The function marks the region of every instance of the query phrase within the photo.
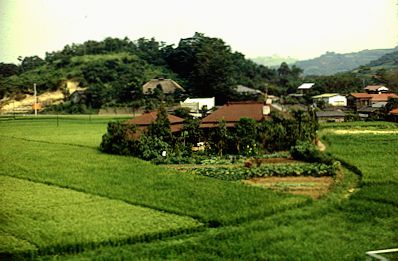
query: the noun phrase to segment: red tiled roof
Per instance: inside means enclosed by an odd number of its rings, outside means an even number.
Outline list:
[[[393,93],[375,94],[361,93],[351,93],[351,97],[352,96],[357,99],[369,99],[373,101],[388,101],[389,98],[398,98],[398,95],[397,95]]]
[[[372,97],[372,101],[388,101],[389,98],[398,98],[398,95],[397,95],[393,93],[387,93],[383,94],[373,94]]]
[[[371,94],[365,93],[351,93],[351,97],[352,96],[357,99],[371,99],[372,95],[371,97]]]
[[[145,113],[126,122],[130,123],[143,126],[144,126],[152,124],[156,119],[157,117],[158,111],[151,111],[153,112]],[[171,125],[174,124],[180,123],[182,124],[184,120],[185,119],[172,115],[168,115],[168,119],[169,119]]]
[[[257,121],[261,121],[264,117],[263,112],[263,108],[264,104],[255,102],[247,103],[249,102],[238,102],[234,103],[229,103],[223,106],[216,111],[204,118],[201,123],[200,127],[212,127],[217,126],[219,121],[222,120],[226,121],[227,126],[231,127],[242,118],[244,117],[253,119]]]
[[[391,115],[398,115],[398,108],[392,110],[388,113]]]

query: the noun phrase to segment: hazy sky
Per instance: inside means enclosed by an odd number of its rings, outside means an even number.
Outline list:
[[[347,52],[378,48],[390,48],[398,45],[398,0],[213,0],[72,0],[0,0],[0,62],[15,62],[18,56],[44,55],[46,51],[61,50],[66,44],[81,43],[87,40],[102,40],[107,37],[129,37],[132,41],[142,37],[154,37],[169,44],[178,44],[179,39],[192,36],[196,32],[201,32],[208,36],[221,38],[236,51],[243,53],[248,57],[265,56],[276,54],[283,56],[290,56],[302,59],[315,57],[328,51]]]

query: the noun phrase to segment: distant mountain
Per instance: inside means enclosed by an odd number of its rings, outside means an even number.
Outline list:
[[[291,57],[284,57],[276,55],[271,55],[273,56],[265,56],[253,58],[249,59],[256,63],[262,65],[270,67],[279,67],[282,62],[286,62],[288,64],[293,64],[299,60]]]
[[[398,67],[398,50],[395,51],[390,53],[388,53],[386,54],[376,60],[370,62],[367,66],[374,67],[378,67],[387,69],[395,67]]]
[[[366,65],[373,61],[375,61],[385,55],[388,57],[388,53],[391,53],[398,50],[398,46],[391,49],[384,49],[364,50],[359,52],[355,52],[351,53],[341,54],[333,52],[328,52],[316,58],[308,60],[298,61],[296,65],[304,70],[304,75],[332,75],[339,72],[349,71],[364,65]]]

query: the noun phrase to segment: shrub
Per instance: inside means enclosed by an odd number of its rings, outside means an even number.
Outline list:
[[[200,168],[193,170],[194,173],[199,175],[204,176],[225,180],[233,181],[247,179],[255,177],[271,177],[276,176],[280,177],[293,176],[312,176],[316,177],[327,176],[335,176],[337,171],[340,166],[340,162],[336,162],[331,165],[317,163],[307,164],[309,163],[290,164],[264,165],[260,167],[242,167],[238,168],[224,167],[216,167]]]
[[[140,142],[133,139],[133,135],[137,129],[136,125],[131,124],[127,124],[119,122],[108,122],[107,133],[103,135],[101,144],[100,145],[100,151],[112,154],[125,155],[137,155],[137,151],[139,148]]]
[[[308,162],[318,162],[327,164],[331,165],[334,161],[332,157],[319,151],[317,147],[313,144],[307,141],[299,141],[295,146],[291,147],[291,148],[290,152],[292,157],[297,160],[300,160]]]

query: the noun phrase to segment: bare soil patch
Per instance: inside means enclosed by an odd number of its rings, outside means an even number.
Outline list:
[[[255,178],[248,180],[241,181],[244,183],[250,185],[261,186],[259,187],[269,188],[273,190],[286,192],[294,194],[311,196],[313,199],[317,199],[323,196],[329,192],[332,185],[334,181],[332,177],[265,177],[261,178]]]
[[[336,134],[398,134],[398,130],[333,130],[332,132]]]
[[[268,158],[266,159],[260,159],[262,164],[276,164],[281,163],[279,164],[286,163],[299,163],[300,161],[295,160],[288,158]]]

